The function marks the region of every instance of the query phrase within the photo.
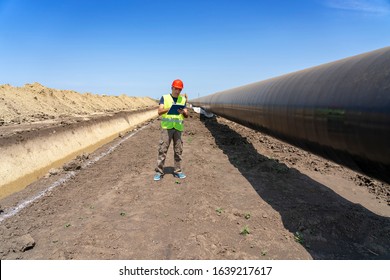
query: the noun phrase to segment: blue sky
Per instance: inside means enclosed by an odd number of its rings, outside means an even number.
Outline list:
[[[182,79],[190,99],[303,69],[390,45],[390,1],[380,0],[307,0],[298,1],[258,0],[198,0],[194,1],[156,0],[0,0],[0,84],[10,84],[14,86],[22,86],[26,83],[38,82],[48,87],[112,95],[146,96],[157,98],[170,91],[170,83],[177,78]]]

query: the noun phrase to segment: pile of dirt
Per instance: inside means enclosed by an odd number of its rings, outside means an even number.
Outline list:
[[[4,126],[17,124],[30,123],[38,121],[51,120],[63,118],[86,116],[98,114],[102,114],[146,108],[157,105],[157,101],[147,97],[130,97],[126,95],[114,96],[100,95],[89,93],[82,94],[72,90],[59,90],[45,87],[37,82],[32,84],[27,84],[22,87],[14,87],[10,85],[0,85],[0,126]]]

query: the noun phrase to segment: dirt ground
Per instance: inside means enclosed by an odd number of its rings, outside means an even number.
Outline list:
[[[173,177],[173,151],[170,147],[163,180],[156,182],[152,181],[157,157],[157,147],[160,131],[158,120],[152,121],[100,148],[92,154],[84,154],[58,170],[53,170],[45,177],[19,192],[0,200],[0,236],[0,259],[240,259],[390,259],[390,221],[389,186],[313,155],[268,136],[221,118],[204,119],[192,111],[185,123],[183,168],[188,178],[180,180]],[[3,218],[19,204],[18,213],[7,218]],[[108,154],[96,161],[104,153]]]

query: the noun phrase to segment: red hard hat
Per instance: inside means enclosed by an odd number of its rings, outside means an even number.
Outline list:
[[[178,88],[179,89],[183,89],[184,86],[182,81],[179,79],[177,79],[172,82],[172,87]]]

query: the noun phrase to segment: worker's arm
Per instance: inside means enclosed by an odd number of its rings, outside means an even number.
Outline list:
[[[164,104],[160,104],[158,108],[158,115],[161,115],[166,113],[169,111],[169,107],[168,109],[164,109]]]

